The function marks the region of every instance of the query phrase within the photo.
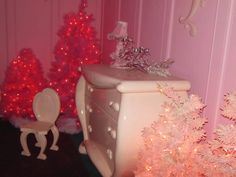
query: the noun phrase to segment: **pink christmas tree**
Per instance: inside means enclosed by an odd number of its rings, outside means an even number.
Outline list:
[[[41,65],[38,59],[36,58],[31,49],[22,49],[17,57],[11,61],[6,71],[6,76],[2,86],[1,97],[0,110],[3,115],[8,119],[12,117],[17,117],[35,119],[32,108],[32,104],[33,98],[37,92],[41,91],[42,89],[46,87],[47,83],[46,79],[43,77],[43,73]]]
[[[154,177],[158,176],[173,177],[225,177],[232,177],[236,176],[236,97],[236,93],[230,93],[225,96],[225,103],[222,109],[222,114],[233,121],[233,123],[229,125],[220,125],[215,132],[215,139],[208,141],[205,140],[205,131],[203,130],[203,126],[206,121],[206,119],[200,115],[204,105],[196,95],[192,95],[186,98],[177,95],[172,89],[164,87],[159,87],[159,91],[170,98],[170,102],[163,105],[162,111],[156,122],[153,123],[150,127],[146,127],[143,131],[142,134],[144,141],[144,148],[140,150],[138,159],[137,168],[134,173],[136,177]]]
[[[64,20],[64,24],[58,32],[59,39],[56,45],[55,50],[55,57],[56,61],[52,62],[52,66],[49,73],[50,85],[53,88],[57,91],[60,97],[61,101],[61,117],[68,118],[75,118],[77,117],[75,101],[75,93],[76,85],[79,79],[81,74],[78,68],[83,64],[92,64],[100,62],[100,51],[98,46],[98,42],[96,38],[96,33],[94,28],[90,25],[93,19],[92,15],[88,15],[85,10],[87,6],[87,0],[82,0],[80,5],[79,12],[75,13],[69,13],[65,15]]]
[[[192,95],[186,98],[178,96],[172,89],[161,87],[158,90],[163,94],[170,98],[170,102],[165,103],[159,117],[151,126],[144,129],[142,133],[144,140],[144,149],[140,150],[136,173],[136,177],[154,177],[158,176],[173,177],[180,177],[195,176],[199,173],[200,176],[202,171],[194,167],[197,167],[195,159],[200,143],[205,137],[205,133],[203,129],[203,125],[207,121],[199,114],[204,106],[198,96]]]
[[[223,125],[219,125],[215,131],[215,135],[214,139],[210,141],[204,146],[200,152],[200,155],[205,176],[224,177],[232,177],[236,176],[236,92],[232,92],[227,94],[226,94],[224,98],[224,104],[222,110],[222,115],[233,122],[229,123],[231,124]]]

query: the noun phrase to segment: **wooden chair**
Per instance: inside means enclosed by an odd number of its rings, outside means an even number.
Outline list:
[[[20,140],[23,150],[21,154],[26,156],[30,156],[31,154],[29,151],[27,144],[27,137],[29,133],[33,133],[35,135],[37,142],[34,146],[41,147],[40,154],[36,158],[44,160],[48,157],[44,154],[45,149],[47,145],[47,141],[46,137],[47,133],[51,130],[53,135],[53,142],[50,148],[52,150],[53,150],[57,151],[59,148],[56,144],[58,140],[59,136],[59,132],[57,127],[55,125],[55,121],[57,120],[60,110],[60,102],[58,94],[52,89],[51,88],[47,88],[43,90],[43,91],[36,94],[33,101],[33,111],[36,117],[37,121],[26,124],[20,127],[21,133]]]

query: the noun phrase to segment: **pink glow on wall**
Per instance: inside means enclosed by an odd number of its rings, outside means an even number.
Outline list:
[[[7,52],[7,48],[6,44],[8,39],[6,33],[7,33],[6,26],[6,19],[4,18],[6,13],[6,7],[5,9],[6,3],[5,1],[0,1],[0,23],[1,21],[0,30],[0,84],[3,79],[4,79],[5,69],[5,68],[7,64],[7,60],[8,56],[6,50]]]
[[[187,79],[191,82],[192,88],[190,92],[201,96],[207,105],[205,109],[204,114],[209,118],[207,126],[208,133],[211,134],[213,130],[218,123],[223,123],[219,109],[223,100],[223,96],[227,91],[236,90],[236,83],[232,79],[236,74],[234,67],[236,64],[235,56],[236,57],[235,43],[236,33],[234,32],[236,29],[235,19],[236,3],[232,0],[226,1],[222,0],[212,1],[205,1],[205,6],[198,8],[191,20],[196,25],[197,33],[194,37],[190,36],[188,31],[183,25],[179,23],[179,18],[187,16],[191,8],[192,1],[188,0],[176,1],[178,0],[148,0],[150,1],[138,0],[129,1],[121,0],[114,1],[121,5],[113,11],[103,11],[103,22],[115,14],[120,14],[120,19],[128,22],[129,33],[134,37],[138,45],[150,48],[151,53],[154,60],[166,58],[171,58],[176,60],[171,69],[174,75]],[[115,23],[115,21],[110,21],[110,25]],[[107,28],[103,25],[104,30]]]
[[[171,48],[171,57],[175,60],[175,64],[173,66],[172,71],[177,75],[181,77],[187,78],[191,78],[195,82],[192,82],[192,92],[196,94],[196,90],[201,97],[205,97],[204,93],[206,92],[207,78],[209,67],[210,60],[211,56],[211,45],[213,38],[214,16],[214,7],[209,4],[202,8],[199,8],[199,10],[192,20],[193,20],[197,28],[197,34],[195,37],[191,37],[188,32],[184,27],[184,25],[179,24],[179,18],[182,16],[186,17],[188,13],[191,6],[191,1],[187,0],[183,0],[175,4],[173,23],[172,33]],[[204,20],[206,15],[210,22],[206,23]],[[202,77],[199,77],[199,73],[200,69]]]
[[[103,51],[102,56],[104,64],[105,63],[109,63],[110,61],[110,53],[114,50],[116,43],[113,41],[108,40],[107,35],[112,32],[114,28],[116,25],[116,23],[119,18],[119,2],[117,1],[103,0],[102,3],[102,16],[101,33],[102,51]]]
[[[208,105],[205,109],[205,113],[207,110],[214,109],[211,104],[216,103],[215,97],[208,102],[207,98],[207,94],[209,87],[209,79],[210,81],[209,75],[211,72],[211,64],[217,59],[213,55],[214,31],[216,8],[216,4],[212,1],[213,2],[208,1],[203,8],[200,7],[195,15],[192,19],[193,23],[195,24],[197,29],[197,33],[195,37],[190,36],[188,30],[183,27],[185,26],[179,23],[179,18],[182,16],[187,16],[191,6],[191,1],[185,0],[174,4],[175,5],[173,23],[172,33],[171,48],[171,57],[176,61],[172,68],[173,73],[178,76],[186,79],[190,81],[192,86],[191,92],[198,95],[202,97],[204,102]],[[207,128],[209,132],[212,131],[214,119],[209,119],[208,121]],[[214,116],[212,112],[209,116],[210,117]],[[217,85],[214,84],[216,89]],[[207,22],[205,21],[207,16]]]
[[[176,60],[171,69],[174,75],[185,78],[191,82],[192,86],[191,93],[199,94],[207,105],[204,114],[210,119],[207,128],[210,133],[217,124],[224,122],[220,114],[219,109],[223,101],[223,96],[227,91],[236,90],[236,81],[234,81],[236,61],[236,3],[232,0],[224,1],[226,0],[205,1],[205,7],[199,7],[196,13],[191,20],[197,27],[197,36],[191,37],[183,25],[179,23],[179,18],[187,15],[191,7],[192,0],[184,0],[180,1],[176,0],[103,0],[89,0],[89,11],[93,13],[96,20],[94,23],[101,38],[103,54],[103,62],[107,64],[110,60],[109,54],[114,50],[115,44],[114,42],[107,40],[107,34],[113,30],[116,25],[117,20],[128,21],[128,32],[134,39],[138,46],[142,46],[150,48],[151,56],[152,60],[159,60],[165,58],[171,58]],[[41,60],[46,72],[53,58],[52,52],[57,38],[56,33],[62,23],[63,15],[67,12],[76,10],[80,0],[60,0],[56,1],[50,0],[39,0],[35,1],[25,0],[18,1],[14,0],[0,0],[0,82],[4,77],[4,72],[8,61],[12,59],[21,48],[25,47],[29,47],[33,49],[37,57]]]
[[[166,18],[165,20],[168,7],[168,5],[167,7],[168,1],[144,1],[143,4],[142,8],[141,25],[140,44],[138,45],[144,46],[148,48],[150,48],[150,52],[153,57],[153,60],[157,60],[162,59],[165,57],[165,52],[166,46],[164,45],[163,44],[166,39],[165,40],[166,32],[166,25],[167,21]]]
[[[54,60],[54,56],[53,52],[54,50],[55,44],[58,38],[57,33],[60,27],[63,23],[63,18],[64,14],[71,12],[77,12],[81,0],[55,0],[36,0],[38,1],[24,0],[19,1],[17,0],[0,0],[0,82],[2,82],[5,76],[5,72],[8,62],[13,59],[22,48],[31,48],[42,64],[45,75],[50,67],[51,61]],[[93,15],[96,19],[93,24],[97,30],[98,34],[100,38],[101,13],[101,0],[88,0],[88,5],[89,5],[87,9],[88,13],[93,13]]]
[[[236,5],[235,1],[230,1],[229,3],[225,5],[225,9],[227,9],[227,13],[223,12],[221,12],[223,17],[220,22],[221,24],[223,20],[226,21],[225,32],[225,39],[224,41],[225,45],[223,49],[224,52],[222,58],[223,58],[222,65],[221,76],[219,82],[220,87],[219,92],[220,93],[218,97],[219,101],[219,104],[222,105],[223,99],[223,94],[224,94],[231,91],[236,91],[236,82],[234,78],[235,78],[236,74],[235,66],[236,66],[236,37],[236,12]],[[226,121],[221,117],[217,117],[219,118],[214,121],[216,125],[223,122],[223,123],[228,121]],[[225,3],[221,2],[221,6]],[[224,20],[227,19],[229,20]]]
[[[128,0],[126,1],[120,1],[120,18],[118,18],[122,21],[124,21],[128,22],[128,33],[137,43],[137,40],[138,36],[137,36],[139,32],[137,31],[140,29],[136,27],[139,26],[140,21],[139,20],[140,8],[140,1]],[[132,6],[132,11],[131,9]]]

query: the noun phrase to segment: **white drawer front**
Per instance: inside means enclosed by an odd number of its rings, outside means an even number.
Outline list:
[[[92,112],[89,112],[89,108],[87,114],[89,119],[87,127],[89,132],[89,138],[90,140],[95,142],[100,145],[102,153],[106,156],[109,165],[112,170],[114,167],[114,162],[115,157],[114,156],[116,148],[116,140],[117,134],[116,136],[117,125],[115,121],[107,114],[97,106],[94,103],[89,106],[92,110]]]
[[[93,88],[91,85],[87,84],[86,91],[86,99],[85,97],[86,104],[95,104],[102,109],[114,119],[117,120],[119,115],[120,107],[121,94],[115,89],[101,89]]]

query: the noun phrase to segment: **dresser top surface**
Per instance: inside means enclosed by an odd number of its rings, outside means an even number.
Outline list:
[[[155,74],[149,74],[136,69],[121,69],[112,67],[107,65],[101,64],[90,64],[88,65],[82,65],[82,72],[86,74],[89,72],[93,72],[94,74],[98,74],[110,77],[116,79],[120,81],[145,81],[143,80],[149,81],[168,80],[184,80],[172,76],[168,77],[165,77],[159,76]]]
[[[141,84],[151,84],[159,82],[171,83],[173,82],[178,83],[181,85],[185,85],[187,91],[190,87],[190,83],[188,81],[171,76],[169,77],[164,77],[153,74],[148,74],[136,69],[120,69],[111,67],[107,65],[99,64],[91,64],[89,65],[82,65],[82,73],[87,80],[94,85],[99,87],[106,88],[113,88],[117,86],[117,85],[129,83],[130,84],[136,84],[137,86]]]

